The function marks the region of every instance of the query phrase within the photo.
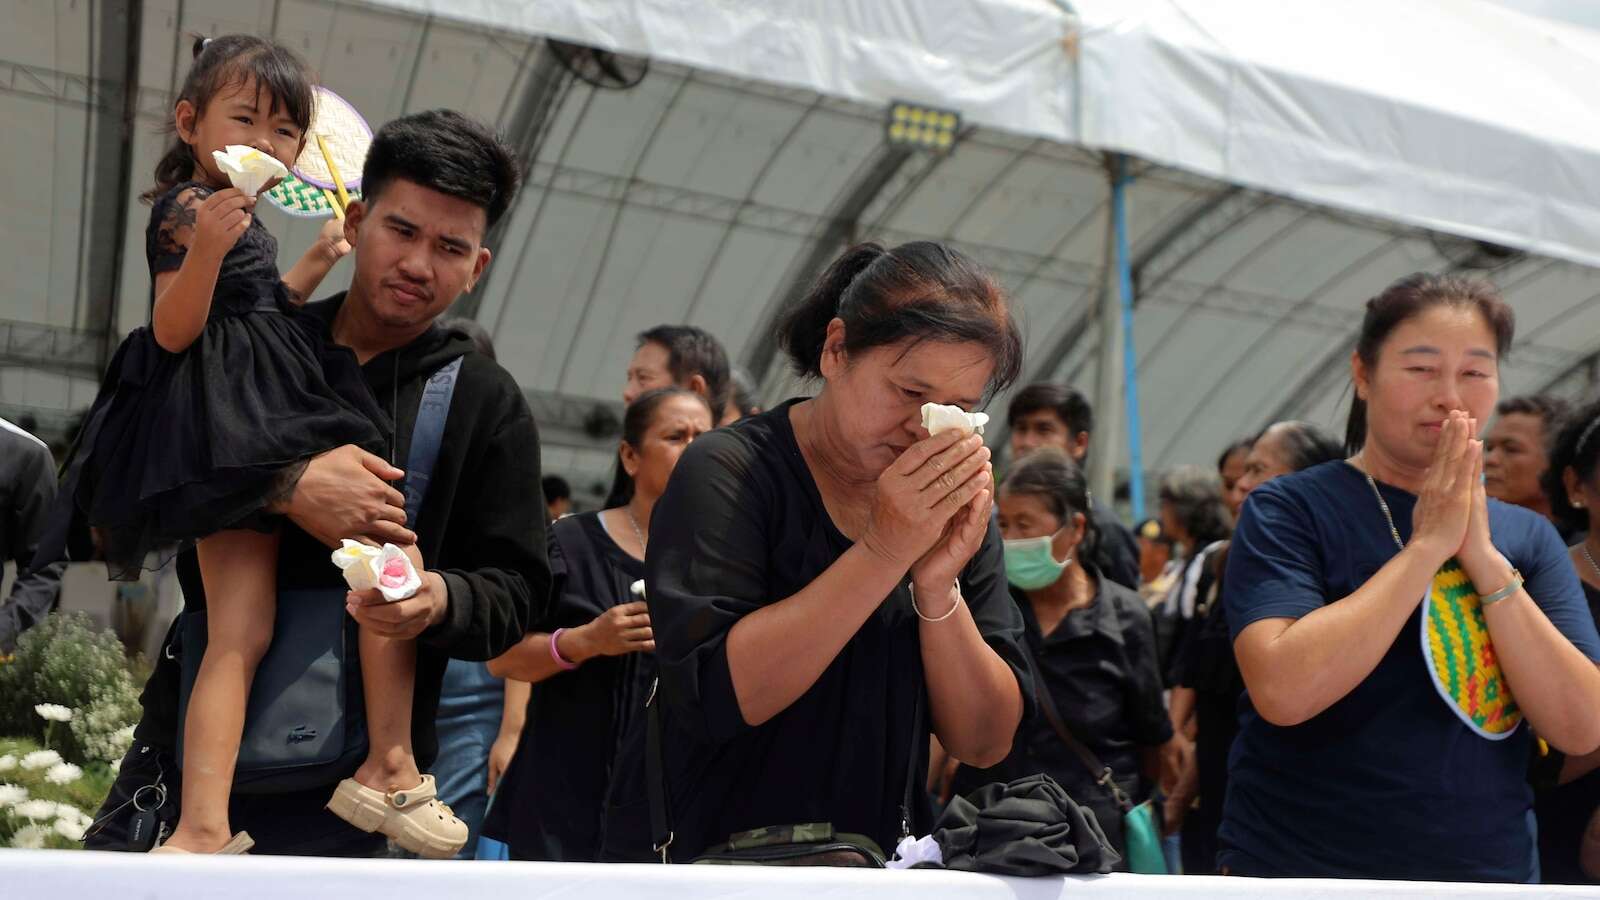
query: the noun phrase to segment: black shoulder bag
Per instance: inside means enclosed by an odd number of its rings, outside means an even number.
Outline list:
[[[278,591],[273,639],[253,678],[232,789],[243,795],[309,789],[333,784],[353,773],[368,752],[357,626],[344,610],[345,587]],[[407,521],[415,524],[442,441],[444,427],[462,360],[459,356],[436,371],[425,385],[408,454],[404,490]],[[207,642],[206,610],[196,609],[183,612],[172,652],[181,664],[177,755],[181,769],[184,723],[193,686]]]
[[[1142,874],[1168,874],[1160,843],[1160,831],[1153,803],[1148,801],[1135,805],[1116,783],[1112,769],[1104,765],[1091,750],[1074,736],[1057,710],[1047,685],[1040,684],[1036,693],[1039,708],[1061,740],[1089,772],[1097,785],[1109,795],[1122,816],[1122,828],[1125,848],[1117,848],[1127,859],[1132,872]]]
[[[817,866],[884,868],[887,856],[872,838],[862,835],[836,832],[829,822],[764,827],[731,835],[726,843],[709,848],[692,863],[718,865]],[[653,849],[664,863],[670,863],[670,849],[674,839],[664,754],[658,677],[647,700],[646,775]],[[901,838],[911,836],[911,822],[917,788],[917,757],[919,744],[927,741],[922,726],[925,687],[918,686],[913,704],[911,753],[901,811]]]

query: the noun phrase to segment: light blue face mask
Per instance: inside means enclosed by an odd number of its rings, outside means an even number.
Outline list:
[[[1021,590],[1037,590],[1054,583],[1072,561],[1071,557],[1057,562],[1053,555],[1052,545],[1055,537],[1061,533],[1059,529],[1055,534],[1025,539],[1007,540],[1003,541],[1005,565],[1008,581]]]

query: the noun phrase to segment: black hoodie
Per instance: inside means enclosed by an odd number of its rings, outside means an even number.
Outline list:
[[[426,378],[456,357],[464,357],[449,410],[442,445],[416,523],[407,523],[418,535],[419,548],[428,569],[440,572],[448,588],[449,604],[445,619],[419,636],[412,737],[418,762],[426,771],[437,754],[435,719],[447,659],[488,660],[516,644],[547,607],[551,576],[546,553],[545,512],[540,483],[540,447],[535,424],[522,392],[509,373],[475,349],[469,337],[434,325],[407,346],[377,355],[362,367],[379,403],[398,424],[390,440],[394,465],[403,469]],[[145,713],[135,732],[137,739],[166,749],[176,749],[179,666],[163,651],[142,696]],[[286,522],[279,551],[279,588],[338,587],[344,583],[325,546]],[[187,606],[204,606],[204,593],[193,551],[180,555],[177,570]],[[305,306],[331,328],[345,294]]]

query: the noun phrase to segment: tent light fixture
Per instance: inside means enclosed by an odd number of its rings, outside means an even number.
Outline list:
[[[889,104],[885,121],[886,135],[889,145],[937,153],[947,153],[954,145],[961,125],[960,112],[932,107],[926,105],[896,100]]]

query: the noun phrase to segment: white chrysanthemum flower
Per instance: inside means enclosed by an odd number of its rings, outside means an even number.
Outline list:
[[[82,841],[87,827],[79,823],[78,818],[75,816],[70,818],[58,818],[54,825],[55,832],[71,841]]]
[[[41,717],[49,721],[64,722],[71,722],[75,710],[59,704],[41,703],[34,706],[35,712]]]
[[[117,759],[112,760],[110,764],[110,769],[113,774],[119,774],[122,761],[121,757]]]
[[[56,802],[40,799],[34,799],[14,804],[11,808],[15,814],[24,818],[35,821],[49,819],[55,816],[57,806]]]
[[[63,802],[58,802],[55,813],[56,817],[77,820],[83,813],[75,806],[71,804]]]
[[[132,723],[127,725],[114,733],[115,739],[124,744],[130,744],[134,739],[136,727],[136,723]]]
[[[61,785],[69,784],[79,779],[82,775],[82,769],[77,765],[63,762],[51,767],[46,773],[46,779],[54,784]]]
[[[15,755],[11,754],[0,756],[0,772],[9,771],[16,768],[18,761]]]
[[[49,832],[41,826],[30,824],[17,830],[11,839],[11,847],[17,849],[42,849]]]
[[[29,796],[28,788],[8,783],[0,783],[0,807],[10,807],[27,800]]]
[[[21,761],[22,769],[29,770],[46,769],[62,762],[61,756],[55,750],[38,750],[26,754]]]

